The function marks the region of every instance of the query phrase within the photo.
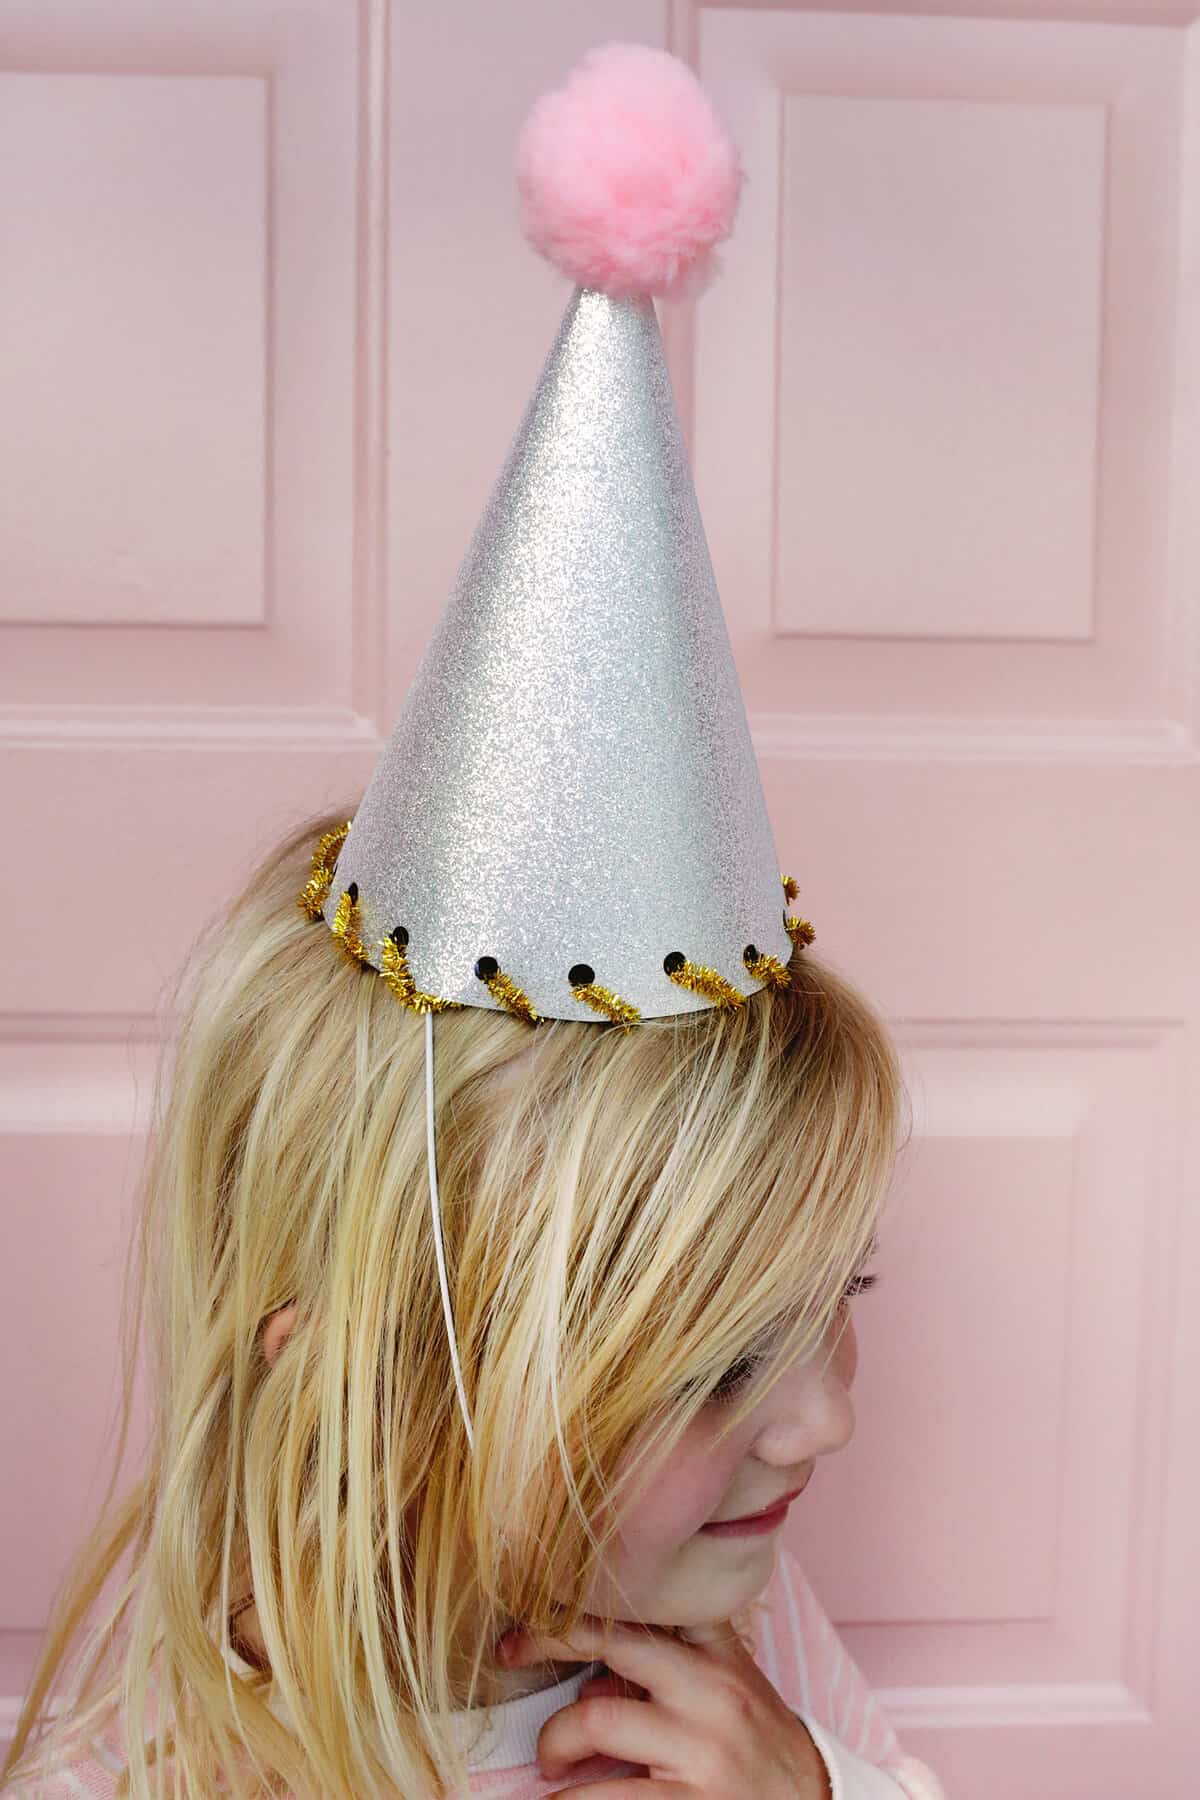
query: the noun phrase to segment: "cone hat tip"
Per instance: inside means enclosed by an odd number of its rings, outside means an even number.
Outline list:
[[[674,300],[698,294],[716,272],[715,246],[730,233],[743,177],[738,148],[690,67],[670,53],[640,44],[612,43],[591,50],[570,72],[561,87],[543,95],[532,108],[517,142],[516,169],[522,229],[534,248],[580,286],[597,289],[619,299],[655,296]]]

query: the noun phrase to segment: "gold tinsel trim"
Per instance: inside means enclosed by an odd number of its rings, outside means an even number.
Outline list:
[[[666,971],[672,981],[688,990],[699,993],[718,1005],[733,1008],[744,1004],[747,997],[731,984],[714,969],[685,960],[677,969]]]
[[[488,977],[481,977],[492,994],[506,1009],[532,1024],[536,1024],[540,1017],[522,990],[502,971],[498,969]]]
[[[784,924],[793,945],[809,945],[814,941],[815,931],[812,925],[808,920],[785,915]]]
[[[406,946],[398,944],[394,938],[388,937],[380,942],[382,968],[380,973],[392,992],[402,1003],[418,1013],[437,1012],[461,1007],[462,1003],[418,990],[408,965]]]
[[[339,898],[331,928],[332,934],[349,960],[359,966],[368,963],[367,953],[361,939],[361,920],[356,887],[353,883]]]
[[[782,874],[781,878],[785,897],[790,902],[797,897],[799,890],[797,881],[794,877]]]
[[[609,989],[595,982],[575,984],[571,989],[573,997],[605,1015],[611,1020],[622,1025],[627,1031],[633,1023],[639,1021],[641,1016],[638,1008],[622,1000]]]
[[[766,985],[778,988],[787,988],[790,984],[790,976],[787,969],[779,960],[769,953],[759,952],[756,957],[748,960],[744,958],[749,975]]]
[[[339,852],[351,827],[351,820],[321,836],[313,855],[311,876],[298,897],[298,904],[310,919],[314,920],[320,917],[331,887]]]

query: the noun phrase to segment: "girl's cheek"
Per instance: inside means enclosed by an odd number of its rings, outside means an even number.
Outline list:
[[[720,1510],[737,1465],[738,1453],[727,1444],[718,1452],[708,1452],[684,1440],[630,1505],[619,1533],[625,1554],[634,1559],[661,1557],[679,1547]]]

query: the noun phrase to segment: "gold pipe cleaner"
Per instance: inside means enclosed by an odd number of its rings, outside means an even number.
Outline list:
[[[525,994],[495,963],[494,958],[480,958],[475,970],[477,978],[483,981],[493,996],[509,1011],[531,1024],[537,1024],[540,1018]]]
[[[407,963],[407,933],[397,927],[397,932],[380,942],[381,962],[380,974],[392,992],[402,1003],[418,1013],[437,1012],[444,1010],[461,1008],[462,1003],[431,994],[418,989]]]
[[[641,1016],[639,1009],[621,999],[609,989],[593,981],[570,982],[573,996],[620,1025],[627,1031]]]
[[[310,919],[314,920],[320,917],[331,887],[339,852],[350,829],[352,821],[348,821],[320,837],[313,855],[311,876],[298,897],[298,904]]]
[[[805,946],[809,945],[814,941],[815,931],[812,925],[808,920],[785,915],[784,924],[793,945],[799,944]]]
[[[331,928],[332,934],[349,960],[358,965],[369,965],[367,953],[361,939],[361,927],[357,883],[352,882],[339,898]]]
[[[815,931],[810,921],[794,916],[789,916],[785,908],[784,924],[793,945],[809,945],[815,940]],[[785,897],[789,902],[797,899],[799,888],[794,877],[782,874],[781,878]]]
[[[664,961],[664,969],[670,979],[688,990],[699,993],[719,1006],[734,1008],[743,1005],[748,998],[711,967],[691,963],[679,952],[672,952]]]
[[[754,946],[748,946],[742,957],[751,976],[768,986],[783,988],[790,986],[790,976],[788,970],[777,958],[766,952],[755,952]]]

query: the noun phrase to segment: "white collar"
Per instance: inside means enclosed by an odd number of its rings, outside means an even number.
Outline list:
[[[486,1708],[463,1709],[439,1715],[447,1724],[454,1744],[465,1753],[471,1771],[495,1772],[531,1764],[537,1761],[537,1740],[542,1726],[553,1713],[574,1702],[583,1683],[602,1668],[600,1661],[584,1665],[556,1685]],[[267,1704],[284,1725],[292,1726],[294,1722],[285,1701],[273,1685],[267,1696]],[[223,1651],[224,1658],[238,1674],[252,1677],[258,1672],[231,1648]]]

